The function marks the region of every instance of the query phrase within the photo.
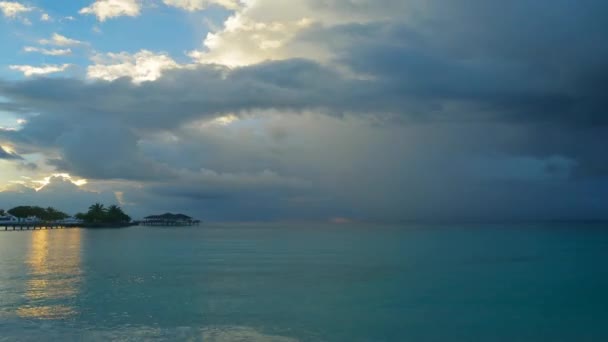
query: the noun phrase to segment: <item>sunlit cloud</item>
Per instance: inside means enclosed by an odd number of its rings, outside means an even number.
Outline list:
[[[240,8],[242,1],[236,0],[163,0],[163,3],[168,6],[179,8],[188,11],[199,11],[205,9],[213,4],[217,5],[233,10]]]
[[[134,17],[139,16],[141,9],[141,4],[139,0],[98,0],[89,6],[81,9],[78,13],[85,15],[95,15],[99,21],[103,22],[109,19],[122,16]]]
[[[29,77],[43,75],[45,75],[62,72],[68,69],[72,64],[52,65],[47,64],[42,66],[22,65],[10,65],[9,69],[22,72],[24,76]]]
[[[24,5],[18,2],[8,1],[0,1],[0,11],[5,16],[9,18],[15,18],[24,13],[26,13],[34,10],[34,7]]]
[[[224,126],[230,125],[232,123],[238,120],[238,118],[237,116],[233,114],[229,114],[229,115],[222,116],[217,118],[212,121],[215,123]]]
[[[288,8],[268,0],[261,1],[250,1],[244,2],[243,6],[225,21],[222,28],[208,33],[203,42],[203,48],[188,52],[188,56],[196,62],[205,64],[210,63],[215,63],[233,67],[250,65],[269,60],[278,60],[293,57],[302,57],[298,52],[290,51],[286,46],[295,38],[297,34],[310,27],[316,22],[304,10],[309,10],[301,3],[296,3]],[[282,11],[288,10],[283,18],[271,15],[265,17],[259,15],[276,5]],[[312,53],[316,53],[317,47],[311,47]],[[301,9],[304,13],[297,14]]]
[[[51,183],[52,178],[61,178],[64,180],[70,181],[73,184],[80,187],[85,185],[89,182],[85,179],[72,177],[69,173],[56,173],[49,176],[47,176],[41,179],[36,180],[32,180],[30,184],[34,184],[33,188],[37,191],[39,191]],[[27,186],[27,183],[21,183]]]
[[[153,81],[159,78],[164,71],[182,67],[166,53],[156,53],[146,50],[142,50],[134,54],[130,54],[126,52],[117,53],[99,54],[92,57],[92,61],[96,64],[90,65],[87,69],[87,77],[90,79],[99,79],[107,81],[112,81],[122,77],[130,77],[133,83],[141,83],[147,81]]]
[[[50,39],[43,39],[39,40],[39,43],[43,45],[67,46],[75,46],[84,44],[84,42],[75,39],[69,38],[60,34],[54,32]]]
[[[125,204],[124,197],[124,192],[120,191],[115,191],[114,193],[120,205],[124,205]]]
[[[0,144],[0,148],[6,152],[10,154],[14,154],[16,153],[13,146],[8,144]]]
[[[72,54],[72,50],[68,48],[69,49],[50,49],[40,48],[31,46],[27,46],[23,48],[24,53],[25,52],[29,52],[30,53],[35,52],[51,56],[65,56],[70,55]]]

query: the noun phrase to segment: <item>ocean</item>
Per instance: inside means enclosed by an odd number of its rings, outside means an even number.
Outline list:
[[[392,225],[351,224],[271,224],[206,224],[190,228],[136,227],[124,229],[77,229],[0,232],[0,341],[141,341],[352,341],[608,341],[608,225],[563,223],[524,224]]]

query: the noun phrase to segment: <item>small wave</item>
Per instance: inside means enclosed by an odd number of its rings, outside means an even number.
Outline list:
[[[252,328],[246,327],[226,327],[222,328],[212,328],[204,329],[202,333],[202,340],[206,342],[248,342],[298,342],[297,339],[284,336],[272,335],[264,334]]]
[[[35,328],[33,322],[28,322],[26,326],[5,330],[0,338],[0,342],[19,341],[60,340],[66,341],[73,340],[100,341],[139,341],[143,340],[166,341],[190,341],[213,342],[299,342],[297,338],[263,333],[255,328],[243,326],[225,326],[198,328],[190,327],[181,327],[168,329],[148,326],[124,326],[111,329],[80,329],[52,324],[36,324]]]

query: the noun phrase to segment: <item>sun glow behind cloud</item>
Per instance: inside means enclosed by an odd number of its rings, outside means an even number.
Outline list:
[[[213,120],[213,123],[223,126],[225,126],[229,125],[234,122],[238,120],[238,118],[236,115],[232,114],[227,114],[229,115],[222,116],[217,118]]]
[[[247,121],[240,118],[236,115],[231,113],[227,114],[211,119],[199,120],[190,124],[190,126],[199,128],[200,129],[206,129],[214,127],[219,128],[225,127],[227,128],[237,123],[243,121]]]
[[[16,153],[14,149],[11,145],[5,144],[0,144],[0,148],[6,152],[10,154],[14,154]]]
[[[80,179],[73,177],[67,173],[56,173],[39,180],[34,180],[30,183],[37,185],[34,187],[36,191],[40,191],[49,184],[50,184],[53,177],[58,177],[71,182],[73,184],[80,187],[85,185],[89,182],[85,179]]]

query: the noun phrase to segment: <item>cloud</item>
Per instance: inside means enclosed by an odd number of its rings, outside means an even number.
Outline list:
[[[165,70],[175,69],[181,67],[170,56],[164,53],[156,53],[146,50],[142,50],[132,55],[126,52],[120,53],[110,53],[103,55],[99,54],[91,58],[95,64],[91,65],[87,68],[87,77],[90,79],[99,79],[108,81],[112,81],[122,77],[130,77],[134,83],[140,83],[146,81],[153,81],[159,78]]]
[[[170,128],[195,119],[259,108],[283,108],[287,109],[328,108],[334,111],[367,111],[372,105],[369,100],[375,96],[374,84],[343,78],[333,70],[305,60],[290,60],[264,64],[231,70],[220,66],[204,65],[194,68],[183,68],[167,70],[155,82],[145,82],[135,85],[128,79],[117,79],[112,82],[89,82],[72,79],[48,79],[29,82],[7,83],[0,85],[2,95],[34,110],[50,109],[57,114],[53,118],[92,118],[103,112],[103,119],[112,118],[143,127],[165,127]],[[395,110],[406,102],[378,104],[382,110]],[[44,116],[29,121],[28,125],[35,126]],[[170,117],[166,113],[176,113]],[[127,67],[127,72],[133,71]]]
[[[289,54],[284,48],[285,44],[296,36],[299,31],[308,27],[314,21],[306,14],[311,14],[304,2],[284,4],[274,1],[263,0],[252,2],[245,2],[243,6],[225,21],[222,29],[215,32],[209,32],[203,42],[203,49],[189,51],[189,56],[198,63],[214,63],[232,66],[241,66],[254,64],[267,60],[283,59],[294,56]],[[260,18],[256,13],[265,13],[265,10],[276,11],[283,14],[280,18],[275,16]]]
[[[12,18],[18,18],[21,14],[29,12],[34,10],[34,7],[27,6],[22,4],[23,3],[8,1],[0,1],[0,10],[5,17]]]
[[[299,30],[308,26],[310,22],[304,18],[296,21],[261,23],[250,21],[245,17],[236,15],[226,22],[227,29],[217,33],[208,33],[203,43],[205,50],[193,50],[187,54],[198,63],[214,63],[232,66],[238,66],[249,65],[272,59],[283,59],[289,56],[282,49],[285,44],[294,37]]]
[[[53,21],[53,18],[47,13],[42,13],[40,17],[40,20],[44,22],[49,22]]]
[[[374,126],[366,119],[350,116],[335,118],[320,114],[277,111],[246,116],[224,127],[210,121],[186,124],[182,128],[171,130],[176,140],[169,135],[156,142],[143,142],[139,145],[146,153],[170,164],[190,168],[195,172],[202,165],[217,172],[256,174],[256,170],[267,169],[282,177],[301,180],[303,187],[273,187],[267,184],[251,192],[242,183],[228,188],[185,177],[146,187],[157,195],[186,198],[206,206],[223,203],[224,213],[215,208],[225,219],[230,217],[228,208],[236,202],[245,213],[238,212],[239,217],[255,217],[250,201],[258,204],[259,215],[326,218],[339,216],[393,220],[406,218],[427,219],[457,218],[462,219],[490,219],[499,214],[501,218],[550,217],[554,208],[571,207],[562,213],[601,216],[597,206],[588,206],[602,191],[600,187],[587,194],[577,193],[578,201],[568,197],[546,198],[542,206],[535,204],[546,193],[556,194],[562,191],[574,191],[582,182],[571,180],[568,173],[577,168],[564,158],[517,158],[493,156],[506,138],[513,141],[518,140],[518,129],[513,132],[501,125],[488,124],[474,125],[459,123],[439,125],[425,123],[389,126]]]
[[[84,44],[83,42],[73,39],[64,36],[57,33],[54,33],[50,39],[43,39],[38,42],[42,45],[46,45],[65,46],[75,46]]]
[[[305,0],[288,2],[279,0],[259,0],[255,1],[246,1],[224,23],[223,28],[207,34],[203,42],[203,48],[191,51],[188,55],[199,63],[216,63],[233,66],[249,65],[265,61],[292,58],[310,58],[318,60],[327,59],[332,52],[321,48],[321,44],[309,44],[305,46],[293,46],[290,42],[304,31],[314,27],[323,28],[355,23],[362,24],[397,21],[396,16],[405,19],[410,17],[415,8],[414,1],[384,1],[380,3],[368,0],[354,1],[339,0],[334,1]]]
[[[109,19],[122,16],[127,16],[134,17],[139,16],[141,9],[141,5],[139,0],[98,0],[89,6],[81,9],[78,13],[85,15],[94,14],[99,21],[103,22]]]
[[[63,64],[61,65],[44,65],[39,67],[28,65],[11,65],[8,67],[12,70],[20,71],[27,77],[45,75],[62,72],[69,68],[72,64]]]
[[[32,171],[36,171],[39,168],[37,164],[29,162],[23,162],[17,165],[17,167],[18,170]]]
[[[65,56],[70,55],[72,54],[72,50],[68,48],[69,49],[48,49],[29,46],[27,46],[23,48],[24,53],[25,52],[34,52],[52,56]]]
[[[20,156],[13,153],[9,152],[4,149],[4,147],[0,146],[0,160],[20,160],[22,159]]]
[[[209,6],[213,4],[218,5],[224,7],[228,9],[238,9],[241,5],[239,0],[162,0],[165,5],[174,7],[182,9],[189,11],[197,11],[206,9]]]
[[[22,185],[14,184],[7,189],[0,191],[0,208],[9,209],[21,205],[32,205],[46,207],[53,207],[73,215],[77,213],[86,211],[89,205],[98,202],[109,204],[119,203],[114,194],[110,192],[104,192],[100,193],[90,191],[80,188],[64,177],[50,177],[48,185],[38,191]]]
[[[43,151],[48,162],[58,169],[101,182],[121,182],[124,201],[148,208],[182,207],[219,218],[347,217],[357,219],[450,219],[607,218],[608,160],[604,148],[608,134],[608,119],[602,85],[608,81],[608,51],[604,39],[608,26],[601,14],[606,12],[606,2],[589,0],[577,7],[567,1],[545,2],[469,1],[467,6],[436,1],[305,1],[293,2],[261,0],[242,5],[195,56],[200,65],[180,65],[168,53],[142,52],[95,55],[86,80],[46,78],[0,82],[1,106],[32,114],[20,130],[0,131],[0,137],[14,145],[17,152]]]
[[[137,136],[127,128],[117,123],[93,121],[62,131],[57,132],[56,146],[59,147],[59,158],[48,161],[51,165],[55,165],[59,171],[65,171],[95,179],[134,179],[138,180],[167,179],[175,178],[172,170],[167,166],[147,158],[138,148]]]
[[[310,183],[304,180],[293,177],[288,177],[282,176],[271,170],[265,170],[247,173],[243,172],[237,173],[220,173],[216,171],[207,169],[201,169],[194,171],[186,171],[182,170],[177,181],[156,184],[150,187],[149,191],[165,196],[204,198],[209,198],[229,196],[246,192],[256,192],[256,193],[280,190],[294,189],[295,190],[309,187]]]

